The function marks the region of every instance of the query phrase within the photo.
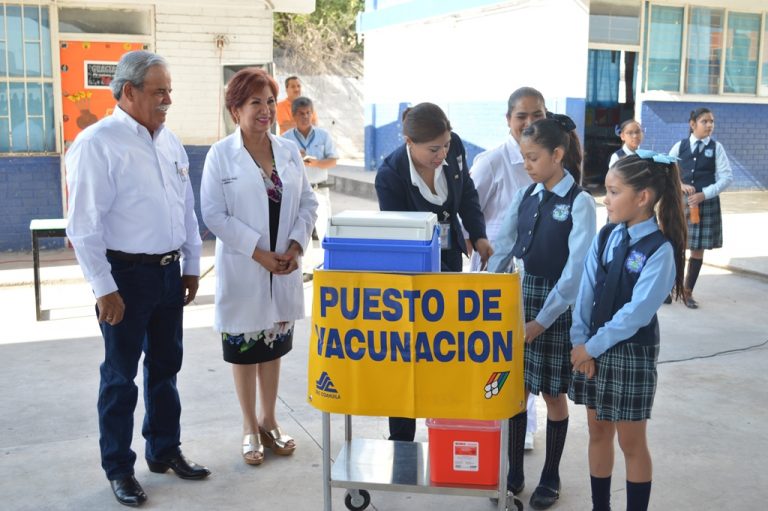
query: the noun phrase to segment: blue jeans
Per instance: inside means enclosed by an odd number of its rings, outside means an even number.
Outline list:
[[[112,273],[125,306],[125,318],[114,327],[105,322],[100,324],[105,346],[105,358],[100,367],[100,382],[98,406],[102,466],[109,480],[133,475],[136,454],[131,448],[134,422],[133,417],[139,391],[134,383],[140,357],[144,352],[144,389],[145,415],[142,432],[146,441],[145,458],[152,460],[162,459],[179,453],[180,437],[180,402],[176,386],[176,375],[181,368],[182,358],[183,303],[184,295],[179,262],[163,266],[121,261],[110,258]]]

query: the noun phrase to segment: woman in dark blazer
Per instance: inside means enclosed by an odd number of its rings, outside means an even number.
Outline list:
[[[423,211],[436,213],[440,222],[441,240],[441,271],[462,271],[462,256],[474,247],[481,259],[481,267],[485,266],[493,251],[486,237],[484,218],[479,204],[477,192],[469,175],[464,147],[459,136],[452,132],[450,124],[443,111],[436,105],[429,103],[421,103],[403,112],[403,132],[405,143],[385,158],[374,181],[381,211]],[[415,419],[389,417],[390,440],[413,441],[415,433]],[[468,243],[464,239],[465,229],[469,236]]]
[[[437,214],[441,232],[441,271],[462,271],[462,255],[473,249],[478,251],[483,265],[493,252],[486,236],[484,219],[478,200],[478,195],[469,174],[464,146],[459,136],[451,131],[450,123],[442,110],[436,105],[429,103],[421,103],[403,112],[403,134],[406,142],[385,158],[377,173],[375,185],[381,211],[425,211]],[[464,230],[469,234],[469,247],[464,238]]]

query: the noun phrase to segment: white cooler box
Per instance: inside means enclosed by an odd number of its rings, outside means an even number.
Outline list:
[[[328,229],[322,245],[325,251],[323,268],[337,270],[386,271],[419,272],[440,272],[439,228],[436,214],[426,212],[392,212],[347,210],[333,216],[328,220]]]

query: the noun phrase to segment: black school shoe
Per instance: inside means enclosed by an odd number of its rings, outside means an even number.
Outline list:
[[[545,510],[551,507],[559,498],[560,485],[559,484],[557,489],[550,488],[546,486],[540,485],[537,487],[531,496],[529,504],[533,509],[540,510]]]
[[[524,478],[519,481],[507,481],[507,489],[508,501],[512,502],[514,500],[513,497],[519,495],[524,489],[525,485]],[[492,497],[491,496],[490,500],[493,505],[497,507],[499,498]]]

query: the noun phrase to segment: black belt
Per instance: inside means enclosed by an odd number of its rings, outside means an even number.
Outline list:
[[[137,253],[137,254],[107,249],[106,254],[109,257],[119,260],[130,262],[136,262],[142,264],[158,264],[164,266],[180,260],[180,251],[177,250],[162,254],[149,254]]]

